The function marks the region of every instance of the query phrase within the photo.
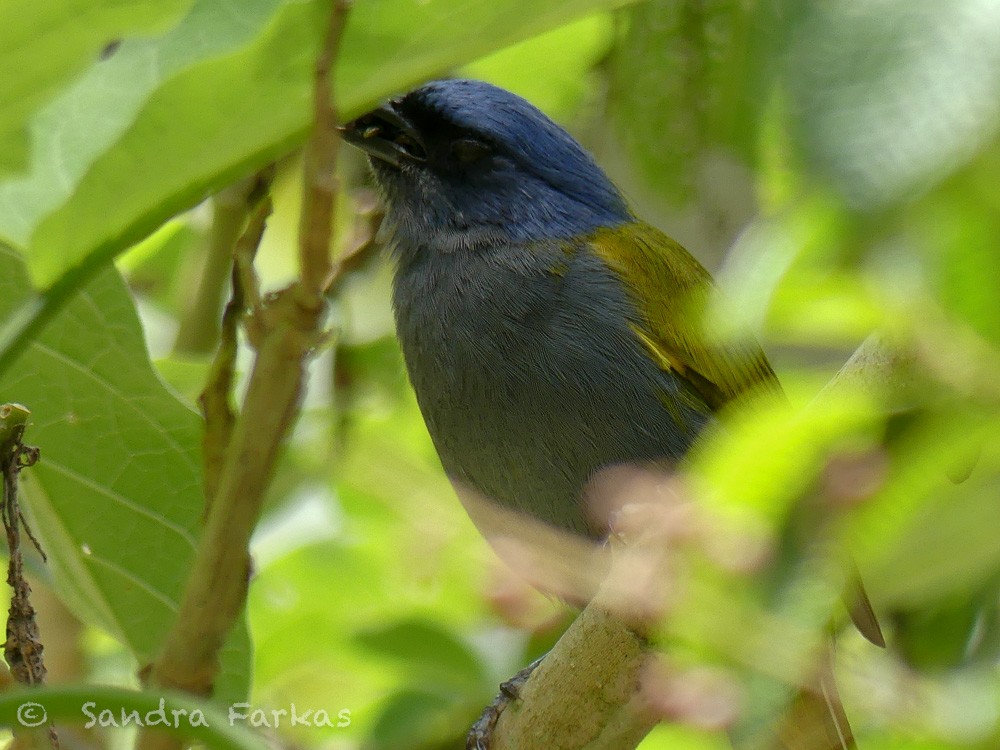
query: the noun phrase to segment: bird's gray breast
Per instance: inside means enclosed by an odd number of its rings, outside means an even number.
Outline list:
[[[599,534],[604,529],[586,514],[580,498],[584,485],[602,467],[625,462],[680,458],[708,417],[675,398],[681,383],[659,369],[646,354],[629,324],[636,312],[620,283],[586,246],[537,245],[445,252],[425,248],[402,256],[394,285],[394,303],[398,334],[409,374],[423,415],[445,469],[453,480],[483,497],[578,533]]]

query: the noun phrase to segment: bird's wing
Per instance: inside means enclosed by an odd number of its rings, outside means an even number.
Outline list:
[[[703,311],[713,287],[710,275],[683,247],[658,230],[646,224],[636,222],[620,227],[598,231],[590,239],[592,248],[623,280],[631,292],[639,317],[632,323],[635,332],[662,368],[687,382],[709,408],[715,410],[742,394],[755,389],[768,389],[780,393],[780,385],[762,350],[753,340],[712,344],[713,337],[704,330]],[[845,595],[852,618],[861,633],[876,645],[884,647],[885,643],[878,621],[856,569],[851,577],[853,583]]]
[[[750,339],[737,342],[719,340],[704,329],[703,312],[713,288],[711,276],[682,246],[655,228],[644,223],[635,222],[614,228],[598,230],[590,239],[593,249],[623,281],[632,294],[638,313],[633,329],[661,367],[687,382],[712,410],[718,409],[742,394],[755,389],[781,390],[775,375],[760,346]]]

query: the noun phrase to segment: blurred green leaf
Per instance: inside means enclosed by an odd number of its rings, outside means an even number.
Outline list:
[[[687,727],[660,724],[642,741],[638,750],[731,750],[731,746],[726,738],[719,733],[711,733]]]
[[[211,364],[203,358],[188,359],[178,356],[158,359],[154,364],[158,373],[163,379],[188,406],[195,409],[199,396],[205,387]]]
[[[857,241],[857,232],[839,205],[828,197],[814,193],[796,197],[777,214],[753,219],[738,238],[718,276],[718,284],[722,293],[714,299],[711,311],[713,328],[723,333],[766,332],[773,340],[812,347],[819,345],[856,347],[873,329],[885,324],[887,316],[884,300],[872,283],[849,264],[850,249]]]
[[[939,744],[945,747],[953,746],[989,750],[997,747],[1000,736],[1000,691],[995,664],[984,667],[980,666],[956,670],[937,676],[923,676],[918,686],[922,699],[923,707],[913,724],[925,730],[921,733],[939,737]]]
[[[365,630],[356,635],[357,642],[364,648],[379,655],[397,660],[418,679],[428,684],[449,685],[458,690],[467,690],[481,687],[486,679],[485,671],[473,651],[443,625],[426,619],[408,619],[395,622],[379,628]]]
[[[894,648],[900,652],[908,664],[922,671],[939,671],[955,667],[961,664],[969,650],[976,626],[985,604],[982,600],[971,599],[964,595],[957,599],[932,605],[925,605],[918,609],[894,612],[891,618]]]
[[[975,162],[956,174],[931,195],[913,205],[907,212],[907,237],[924,261],[928,282],[946,311],[968,322],[977,333],[996,345],[1000,344],[1000,274],[996,273],[997,239],[1000,235],[1000,200],[995,189],[995,179],[1000,170],[1000,143],[994,143]]]
[[[872,593],[879,600],[909,608],[936,603],[950,595],[972,595],[1000,572],[1000,550],[991,540],[1000,521],[1000,504],[996,478],[1000,462],[996,413],[968,413],[952,405],[952,413],[928,414],[894,441],[888,473],[878,491],[852,514],[847,532],[848,541]],[[949,470],[958,462],[978,454],[971,478],[957,485],[948,478]]]
[[[343,520],[334,538],[293,550],[283,556],[263,555],[250,595],[250,611],[257,652],[256,689],[259,700],[278,706],[288,703],[345,706],[352,709],[351,733],[366,735],[382,713],[385,696],[411,688],[424,667],[415,670],[405,658],[384,658],[372,652],[356,635],[381,631],[399,622],[427,621],[445,631],[445,641],[476,635],[486,615],[479,587],[487,569],[482,541],[442,475],[411,392],[405,398],[379,399],[368,409],[357,409],[349,436],[336,464],[325,459],[318,469],[335,490],[335,517]],[[467,656],[458,655],[458,666],[436,672],[445,678],[447,701],[467,700],[473,685]],[[500,676],[479,684],[473,700],[487,700],[481,693],[493,690]],[[514,658],[497,646],[490,651],[491,660],[505,664]],[[383,340],[372,354],[382,360]],[[460,723],[473,719],[465,706]],[[288,467],[293,476],[301,476],[302,467]],[[398,364],[398,352],[387,361]],[[420,662],[432,671],[436,666]]]
[[[192,294],[208,243],[203,230],[188,214],[167,222],[152,234],[117,258],[116,264],[124,274],[130,290],[144,301],[152,303],[167,311],[183,310],[190,302]]]
[[[458,733],[450,720],[454,714],[454,703],[433,692],[409,689],[396,692],[387,699],[380,715],[369,736],[369,741],[375,750],[412,750],[439,747],[442,740],[456,740]]]
[[[110,267],[77,295],[0,381],[4,397],[26,404],[34,416],[26,439],[42,448],[42,460],[24,475],[25,512],[47,552],[56,588],[75,612],[88,623],[101,627],[128,647],[141,665],[152,659],[174,617],[197,540],[203,507],[200,457],[200,420],[165,388],[150,365],[133,303],[117,272]],[[249,642],[244,624],[231,636],[218,695],[234,699],[247,694],[250,676]],[[0,318],[9,314],[28,295],[28,279],[22,260],[10,250],[0,247],[6,273],[0,276]]]
[[[754,530],[763,522],[772,531],[780,528],[804,490],[814,482],[830,453],[843,449],[859,450],[876,445],[880,432],[880,407],[862,390],[845,387],[825,395],[817,405],[795,410],[782,403],[770,403],[767,399],[728,415],[727,427],[696,448],[692,456],[692,477],[706,506],[728,518],[750,524]]]
[[[829,178],[851,206],[862,211],[885,206],[926,187],[963,164],[996,131],[1000,115],[1000,5],[992,0],[881,0],[865,3],[837,0],[821,3],[799,3],[806,10],[803,22],[794,31],[787,66],[794,132],[809,163]]]
[[[370,414],[384,412],[397,406],[408,389],[401,352],[394,336],[384,336],[373,340],[352,344],[344,343],[337,347],[336,362],[338,382],[338,409],[349,414],[354,412]],[[353,310],[348,309],[348,316],[353,317]]]
[[[916,733],[909,731],[904,737],[894,733],[880,733],[876,731],[868,731],[864,737],[864,750],[992,750],[993,745],[959,740],[948,741],[944,739],[924,736],[912,736]]]
[[[0,100],[5,104],[0,111],[0,175],[26,167],[29,150],[29,136],[27,126],[30,117],[68,82],[91,64],[103,48],[117,43],[122,37],[160,32],[174,22],[190,7],[193,0],[80,0],[70,3],[24,3],[17,0],[1,0],[0,5],[0,69],[5,72],[0,78]]]

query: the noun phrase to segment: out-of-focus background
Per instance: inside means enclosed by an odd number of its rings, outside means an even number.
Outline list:
[[[1000,4],[992,0],[654,0],[643,2],[564,0],[356,0],[341,53],[336,92],[345,118],[430,77],[454,75],[487,79],[530,99],[579,138],[626,193],[639,215],[680,241],[716,275],[722,296],[710,315],[720,331],[749,328],[763,342],[792,405],[732,415],[732,428],[697,451],[683,479],[688,497],[718,523],[722,552],[685,556],[684,581],[661,627],[666,663],[692,677],[688,723],[658,727],[642,749],[722,750],[729,708],[754,704],[755,677],[821,640],[830,620],[840,632],[837,674],[848,712],[866,750],[1000,747],[998,574],[1000,514]],[[136,671],[155,654],[179,595],[200,518],[198,423],[191,411],[207,373],[227,271],[212,248],[240,228],[246,176],[275,161],[274,208],[257,262],[266,287],[275,289],[294,275],[303,139],[309,111],[309,71],[325,6],[318,2],[178,0],[21,9],[0,0],[0,195],[4,325],[12,327],[31,288],[62,284],[75,295],[0,378],[0,400],[23,402],[34,412],[28,440],[42,446],[42,464],[23,473],[26,513],[52,562],[29,561],[52,683],[89,681],[138,686]],[[298,726],[273,718],[259,728],[283,745],[310,748],[453,748],[500,682],[553,645],[574,610],[531,589],[496,559],[466,517],[441,470],[405,377],[388,303],[392,262],[371,238],[380,214],[362,157],[343,148],[335,251],[367,245],[333,292],[332,341],[313,361],[304,409],[284,454],[253,544],[254,568],[246,619],[227,649],[218,702],[245,700],[262,709],[349,711],[349,726]],[[846,388],[808,406],[867,336],[878,329],[904,353],[908,365],[898,382]],[[851,548],[891,645],[877,650],[852,630],[831,587],[838,549]],[[78,291],[73,272],[114,258],[128,291],[106,270]],[[111,732],[67,741],[110,747],[126,740]],[[819,530],[816,545],[800,536],[802,514]]]

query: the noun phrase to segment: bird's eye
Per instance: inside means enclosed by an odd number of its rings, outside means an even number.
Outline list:
[[[492,153],[492,149],[490,145],[480,140],[467,138],[454,141],[451,146],[452,155],[460,165],[468,165],[473,163]]]

